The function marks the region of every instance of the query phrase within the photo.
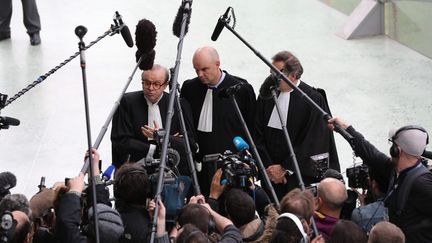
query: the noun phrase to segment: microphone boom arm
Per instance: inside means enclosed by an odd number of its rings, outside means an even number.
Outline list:
[[[7,106],[33,88],[37,85],[43,82],[49,76],[57,71],[75,58],[81,53],[79,52],[75,52],[74,54],[44,74],[40,76],[34,81],[26,87],[8,99],[3,106],[0,106],[0,110]],[[83,50],[86,50],[93,46],[93,45],[97,43],[104,38],[109,35],[111,36],[117,33],[120,33],[119,28],[122,26],[119,26],[111,25],[110,29],[100,36],[95,40],[91,42],[86,46],[85,46]]]
[[[243,38],[229,25],[229,21],[222,21],[225,27],[229,30],[242,42],[259,58],[269,67],[270,67],[272,71],[285,82],[294,90],[299,93],[301,97],[304,101],[310,105],[320,113],[325,121],[326,122],[332,117],[317,104],[306,94],[289,80],[284,74],[271,63],[266,59],[256,50]],[[351,144],[352,144],[353,137],[344,129],[338,125],[334,124],[335,129],[334,130],[340,134],[346,140]]]

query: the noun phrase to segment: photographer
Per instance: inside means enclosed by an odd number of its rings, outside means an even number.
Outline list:
[[[209,197],[208,202],[214,210],[223,215],[226,215],[225,202],[225,196],[230,190],[234,188],[243,190],[246,193],[254,200],[256,209],[261,218],[265,218],[265,209],[271,202],[268,196],[264,190],[260,187],[250,182],[248,177],[248,182],[251,184],[246,187],[240,187],[234,183],[229,182],[229,181],[224,184],[223,173],[222,169],[218,169],[213,177],[211,185]]]
[[[362,206],[356,208],[352,211],[351,220],[361,227],[365,232],[369,232],[374,225],[381,221],[383,221],[388,217],[387,210],[384,205],[385,194],[387,190],[389,182],[387,178],[381,173],[373,167],[368,169],[369,179],[369,185],[368,192],[365,199],[360,200]],[[363,204],[366,203],[366,205]]]
[[[432,199],[432,173],[425,168],[421,162],[421,157],[425,149],[428,142],[428,134],[423,128],[416,126],[404,126],[395,131],[390,131],[389,136],[392,143],[390,150],[391,158],[379,151],[351,126],[339,118],[333,118],[329,120],[329,127],[333,128],[333,123],[338,124],[353,136],[353,140],[351,144],[355,153],[364,160],[367,165],[382,172],[388,178],[390,178],[390,185],[385,197],[384,202],[389,211],[389,221],[400,227],[405,234],[406,238],[406,242],[432,242],[432,204],[430,203]]]
[[[116,172],[116,176],[114,184],[114,195],[116,199],[116,208],[119,212],[123,221],[125,228],[125,232],[123,237],[121,237],[120,242],[145,242],[148,240],[150,221],[150,217],[147,208],[147,202],[149,197],[151,197],[150,192],[150,182],[145,168],[142,164],[136,163],[129,163],[124,165]]]
[[[205,203],[204,196],[200,195],[190,199],[190,203],[196,203],[199,201],[203,201],[202,207],[207,209],[209,215],[213,220],[215,224],[216,229],[221,235],[221,239],[217,243],[241,243],[242,239],[241,235],[238,229],[233,225],[232,221],[227,218],[222,216],[213,210],[212,209],[209,204]],[[158,215],[157,228],[157,237],[155,242],[160,243],[166,243],[170,242],[168,234],[165,230],[165,208],[160,200],[159,205],[160,211]],[[176,238],[184,238],[183,233],[183,229],[180,229]],[[199,232],[205,233],[200,230]]]
[[[95,235],[92,217],[93,212],[93,208],[88,209],[89,222],[86,233],[80,230],[82,207],[81,197],[83,193],[85,185],[84,180],[84,174],[80,172],[80,175],[69,180],[68,185],[69,191],[60,197],[56,212],[56,224],[57,228],[56,235],[59,242],[66,243],[80,243],[93,242]],[[97,176],[96,180],[97,206],[100,241],[106,243],[115,243],[123,233],[123,225],[119,213],[115,210],[111,208],[111,204],[109,200],[109,193],[104,184],[101,183],[99,175],[100,175],[100,170],[98,169],[99,157],[98,151],[92,148],[93,162],[92,167],[95,168],[93,176]],[[91,201],[92,197],[88,196],[88,205],[93,205]]]

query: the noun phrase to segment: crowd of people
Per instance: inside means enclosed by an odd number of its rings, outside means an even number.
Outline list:
[[[92,195],[90,186],[86,187],[83,174],[39,191],[29,201],[23,194],[10,194],[8,188],[1,191],[0,213],[2,218],[0,242],[96,242],[97,237],[102,243],[149,242],[152,235],[155,242],[283,242],[432,242],[432,174],[424,164],[422,157],[428,143],[428,134],[424,128],[417,126],[406,126],[391,132],[389,138],[391,142],[390,157],[379,151],[348,123],[339,118],[332,118],[326,122],[319,111],[306,103],[293,86],[301,90],[324,111],[331,114],[324,90],[313,87],[302,81],[303,68],[298,58],[288,51],[282,51],[273,56],[273,63],[292,83],[292,87],[273,73],[264,81],[257,99],[253,88],[247,81],[222,70],[219,54],[213,47],[205,46],[196,50],[192,60],[197,77],[184,81],[180,94],[180,104],[187,134],[182,130],[179,109],[169,110],[169,93],[165,92],[170,80],[168,69],[158,64],[142,73],[142,91],[125,93],[113,118],[111,135],[112,147],[112,164],[117,168],[112,183],[103,180],[99,166],[100,156],[95,148],[85,156],[92,156],[93,175],[87,175],[95,186],[96,202]],[[348,189],[342,176],[332,130],[336,124],[353,136],[350,143],[356,155],[360,157],[368,167],[367,195],[355,193],[352,189]],[[220,95],[237,84],[235,99],[262,160],[266,173],[271,181],[270,185],[256,183],[256,179],[262,179],[262,173],[242,173],[260,169],[254,164],[236,156],[236,147],[232,141],[235,136],[247,137],[232,100]],[[169,137],[169,147],[179,153],[179,162],[166,164],[174,182],[163,188],[162,196],[155,197],[156,175],[161,152],[159,132],[167,126],[166,119],[171,111],[173,115]],[[194,160],[192,164],[187,162],[186,138],[190,145]],[[286,126],[294,151],[289,151],[283,130]],[[215,161],[204,162],[206,156],[215,154],[225,165]],[[233,165],[241,164],[241,173],[228,173]],[[190,183],[199,185],[201,194],[195,196]],[[307,189],[300,191],[298,177],[302,177]],[[296,166],[291,158],[296,155],[301,175],[297,175]],[[196,172],[198,182],[179,178],[192,177]],[[276,97],[271,96],[267,89],[273,89]],[[276,198],[268,197],[274,188]],[[114,184],[110,196],[109,184]]]

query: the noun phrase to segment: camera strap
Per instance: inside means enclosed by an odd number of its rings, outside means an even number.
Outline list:
[[[420,176],[430,172],[427,168],[420,163],[419,165],[418,165],[413,169],[407,173],[403,181],[404,182],[400,184],[400,187],[397,196],[397,206],[396,215],[399,217],[402,213],[406,203],[406,201],[410,193],[413,184],[416,179]]]

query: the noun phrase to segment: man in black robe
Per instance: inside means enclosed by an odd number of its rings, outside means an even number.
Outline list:
[[[284,121],[288,131],[291,141],[300,169],[303,180],[306,186],[314,182],[318,182],[320,174],[326,170],[320,167],[314,162],[319,160],[328,161],[327,167],[340,171],[340,167],[332,132],[327,127],[326,123],[323,119],[322,114],[306,102],[301,96],[299,92],[295,91],[287,84],[281,80],[278,87],[278,101]],[[262,94],[270,92],[262,89],[267,89],[270,82],[275,82],[273,77],[267,78],[260,91],[260,96],[257,101],[256,131],[255,135],[256,145],[268,173],[269,177],[272,182],[276,193],[279,199],[292,189],[298,186],[297,176],[290,173],[294,172],[294,168],[283,132],[280,120],[275,108],[274,99]],[[330,113],[326,100],[321,93],[301,80],[300,79],[303,69],[298,59],[293,55],[285,50],[276,54],[273,58],[273,64],[279,69],[283,70],[284,74],[300,89],[324,110],[328,113]]]
[[[223,153],[227,150],[237,152],[232,140],[236,136],[240,136],[246,139],[240,120],[237,115],[234,106],[229,98],[223,98],[219,96],[221,90],[240,83],[245,83],[242,87],[235,95],[239,107],[249,129],[253,129],[254,122],[255,100],[255,94],[251,85],[244,79],[231,75],[227,72],[220,69],[220,61],[218,53],[214,48],[206,46],[196,50],[193,57],[193,65],[198,77],[185,81],[182,87],[181,96],[190,102],[191,107],[194,120],[194,126],[197,136],[197,141],[199,146],[198,161],[202,160],[203,156],[210,154]],[[203,194],[207,196],[209,192],[211,180],[216,170],[216,164],[203,164],[202,169],[198,176]]]
[[[158,150],[154,136],[154,132],[159,129],[163,129],[165,125],[169,100],[169,94],[164,91],[168,84],[168,80],[169,74],[167,69],[159,65],[155,64],[151,70],[147,70],[142,73],[142,81],[143,91],[138,91],[126,93],[122,99],[120,105],[113,118],[111,134],[112,148],[112,163],[118,168],[128,160],[132,162],[136,162],[143,158],[157,158]],[[179,169],[181,174],[188,174],[189,170],[186,160],[184,143],[181,134],[180,122],[176,111],[175,110],[171,126],[170,137],[170,145],[180,153],[181,159]],[[189,103],[182,99],[182,109],[184,114],[186,126],[192,128],[192,120]],[[188,133],[192,150],[194,152],[196,147],[193,137],[193,131],[189,129]]]

